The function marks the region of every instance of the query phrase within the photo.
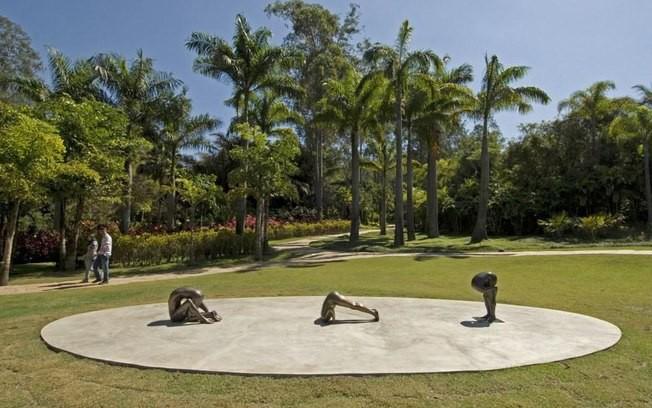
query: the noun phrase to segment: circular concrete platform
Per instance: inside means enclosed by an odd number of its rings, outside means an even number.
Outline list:
[[[487,326],[472,317],[484,314],[484,305],[478,302],[406,298],[350,297],[380,311],[380,322],[370,322],[367,315],[338,307],[336,311],[338,322],[327,326],[320,325],[318,319],[323,297],[286,297],[207,300],[208,308],[217,310],[224,318],[222,322],[210,325],[172,323],[168,321],[167,304],[153,304],[104,310],[74,315],[52,322],[42,329],[41,336],[50,347],[77,355],[116,364],[187,371],[251,374],[308,375],[418,373],[491,370],[556,361],[581,356],[605,349],[617,343],[622,334],[616,325],[588,316],[555,310],[498,304],[497,315],[503,321]]]

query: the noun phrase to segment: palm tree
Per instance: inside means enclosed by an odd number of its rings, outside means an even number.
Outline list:
[[[551,98],[542,90],[533,86],[517,87],[511,87],[510,84],[523,78],[530,69],[525,66],[513,66],[505,68],[499,61],[497,56],[493,55],[490,59],[485,55],[486,70],[482,82],[481,90],[477,97],[477,110],[476,115],[482,119],[481,164],[480,188],[478,214],[470,243],[478,243],[487,237],[486,225],[488,208],[490,167],[488,145],[488,122],[495,112],[510,110],[516,110],[522,114],[532,111],[532,102],[547,104]]]
[[[610,126],[609,131],[613,136],[629,139],[636,138],[643,146],[643,161],[645,192],[645,196],[647,207],[647,231],[648,237],[652,237],[652,189],[650,169],[650,145],[652,138],[652,109],[644,104],[638,105],[626,104],[624,114],[615,118]],[[645,94],[642,102],[645,103]]]
[[[268,136],[275,137],[281,137],[289,135],[295,136],[294,130],[290,127],[285,125],[295,126],[303,124],[303,118],[299,113],[293,110],[284,102],[279,94],[271,90],[267,89],[254,94],[252,101],[250,114],[252,122],[261,129],[262,132]],[[264,219],[262,224],[263,228],[262,234],[263,246],[267,248],[268,242],[268,232],[269,200],[265,200],[265,207],[263,210],[263,215]]]
[[[351,151],[351,191],[352,195],[351,216],[351,224],[349,240],[352,244],[359,239],[360,216],[360,137],[365,131],[369,121],[374,115],[379,105],[379,92],[382,88],[382,78],[378,76],[367,76],[363,77],[354,69],[350,67],[340,79],[328,81],[325,87],[326,95],[320,104],[322,111],[319,119],[323,121],[330,121],[337,124],[341,131],[350,133]]]
[[[387,136],[388,134],[388,129],[383,121],[377,121],[371,125],[370,133],[371,137],[368,144],[369,149],[375,157],[375,159],[367,159],[361,161],[361,167],[374,172],[378,174],[381,191],[379,202],[379,216],[380,236],[386,235],[387,223],[387,207],[388,195],[387,186],[389,179],[389,171],[394,168],[394,153],[390,141]]]
[[[123,56],[111,54],[101,54],[94,59],[102,74],[102,82],[109,95],[111,103],[121,108],[127,116],[127,140],[136,142],[126,148],[125,169],[127,176],[120,228],[123,233],[128,232],[131,220],[134,174],[139,160],[144,152],[143,143],[137,143],[139,136],[145,136],[151,121],[155,119],[152,113],[155,104],[159,102],[160,95],[169,92],[173,92],[183,83],[168,73],[155,71],[152,58],[144,57],[142,50],[138,50],[136,58],[129,64]]]
[[[585,90],[581,90],[574,93],[567,99],[561,101],[558,105],[558,111],[561,112],[568,110],[569,114],[584,122],[588,130],[590,139],[591,151],[590,159],[592,163],[597,162],[597,145],[599,141],[599,125],[601,120],[610,110],[610,98],[605,94],[609,91],[615,89],[615,84],[611,81],[600,81],[595,83]]]
[[[194,116],[191,115],[192,108],[191,101],[186,97],[185,90],[181,94],[168,96],[166,103],[166,114],[163,120],[163,126],[160,136],[160,142],[168,156],[170,189],[168,197],[167,222],[169,229],[175,229],[176,201],[176,182],[177,168],[180,152],[185,149],[201,149],[208,148],[209,143],[206,137],[207,133],[219,126],[219,120],[213,118],[206,114],[202,114]]]
[[[296,87],[289,76],[277,69],[278,65],[285,59],[284,51],[279,47],[272,46],[269,42],[272,33],[264,27],[252,32],[244,16],[237,14],[235,24],[235,32],[232,45],[223,39],[206,33],[198,32],[193,32],[185,44],[187,48],[197,53],[193,66],[194,71],[218,80],[226,80],[232,84],[233,88],[232,100],[236,101],[237,114],[241,122],[250,123],[249,113],[250,107],[249,102],[253,93],[260,90],[273,89],[281,93],[289,93],[296,92]],[[246,210],[246,195],[239,202],[239,207],[236,216],[236,232],[241,235],[244,230],[244,221]]]
[[[420,76],[415,76],[412,80],[408,81],[405,100],[403,117],[406,130],[406,152],[406,216],[407,240],[411,241],[416,239],[415,223],[414,218],[414,205],[413,196],[414,180],[413,159],[414,153],[412,132],[414,123],[422,113],[428,101],[428,83]]]
[[[412,34],[413,29],[407,20],[402,23],[394,48],[381,44],[375,44],[364,53],[364,60],[374,67],[374,73],[383,75],[390,81],[391,89],[394,95],[395,133],[396,155],[395,206],[395,227],[394,246],[404,246],[402,185],[403,181],[402,166],[402,159],[403,145],[402,134],[404,94],[408,80],[416,73],[426,73],[432,65],[441,66],[442,62],[437,55],[429,51],[409,51],[408,47]]]
[[[464,85],[472,80],[472,66],[465,64],[450,70],[444,68],[434,71],[429,79],[429,98],[420,115],[416,120],[421,138],[427,150],[427,178],[426,182],[427,204],[426,208],[427,232],[428,238],[439,237],[439,220],[437,188],[438,184],[437,175],[437,163],[440,153],[441,137],[446,135],[453,127],[459,126],[460,115],[472,108],[473,96],[470,89]]]

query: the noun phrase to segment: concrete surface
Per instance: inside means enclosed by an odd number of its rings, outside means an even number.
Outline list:
[[[555,310],[498,304],[497,315],[502,321],[487,327],[473,318],[485,314],[482,302],[405,298],[351,297],[380,311],[380,323],[368,322],[369,315],[337,307],[336,312],[338,323],[324,326],[317,323],[323,297],[288,297],[220,299],[206,301],[209,308],[217,310],[224,318],[222,322],[210,325],[169,323],[166,304],[154,304],[103,310],[65,317],[42,328],[41,337],[51,348],[98,360],[126,365],[188,371],[251,374],[308,375],[407,373],[423,373],[490,370],[556,361],[581,356],[605,349],[617,343],[621,336],[620,330],[613,324],[587,316]]]

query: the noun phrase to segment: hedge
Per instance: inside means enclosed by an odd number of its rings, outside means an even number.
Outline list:
[[[220,229],[218,230],[203,230],[191,232],[187,231],[165,234],[119,235],[114,236],[112,262],[127,266],[137,265],[141,266],[175,262],[183,262],[192,259],[196,261],[238,257],[254,253],[255,246],[255,233],[249,229],[242,235],[238,235],[230,229]],[[312,235],[340,233],[348,231],[350,223],[344,220],[330,220],[317,223],[299,223],[270,226],[268,232],[269,239],[279,239]]]

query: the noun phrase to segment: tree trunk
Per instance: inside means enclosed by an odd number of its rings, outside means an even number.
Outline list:
[[[360,216],[360,173],[359,140],[359,136],[357,130],[354,129],[351,134],[351,153],[352,157],[351,162],[351,190],[352,194],[351,217],[351,223],[349,241],[352,243],[356,242],[359,238]]]
[[[402,94],[400,86],[397,86],[395,110],[395,128],[396,150],[396,176],[394,192],[395,194],[395,203],[394,216],[395,222],[394,245],[396,247],[400,247],[404,245],[403,216],[402,183],[403,183],[402,160]]]
[[[263,229],[264,231],[264,215],[265,201],[263,198],[259,198],[256,203],[256,207],[255,242],[255,256],[256,260],[261,261],[263,260],[264,238]]]
[[[236,234],[241,235],[244,233],[246,213],[247,201],[247,197],[246,192],[243,196],[238,199],[238,203],[236,215]],[[243,94],[243,121],[245,124],[249,124],[249,119],[248,115],[249,109],[248,105],[249,99],[249,94],[246,90]],[[245,150],[247,150],[249,146],[249,142],[245,139],[244,144]],[[246,190],[247,184],[245,180],[243,183],[243,190]]]
[[[269,209],[270,199],[266,199],[265,202],[264,210],[263,225],[263,251],[266,252],[269,246],[268,241],[268,227],[269,213]]]
[[[413,194],[413,185],[414,181],[413,170],[413,152],[412,145],[411,124],[408,122],[407,129],[407,136],[406,181],[406,202],[407,234],[407,240],[412,241],[416,239],[415,234],[414,205]]]
[[[77,206],[75,212],[75,216],[73,222],[71,242],[70,241],[71,246],[68,252],[66,260],[65,269],[74,271],[76,267],[77,255],[80,232],[81,228],[81,224],[85,207],[85,199],[82,195],[78,199]]]
[[[644,142],[644,169],[645,193],[647,208],[647,231],[648,237],[652,237],[652,189],[650,169],[650,137],[648,136]]]
[[[122,211],[121,218],[120,229],[123,234],[126,234],[128,231],[130,226],[132,209],[133,194],[134,167],[132,159],[128,158],[125,163],[125,167],[127,172],[127,182],[125,200]]]
[[[316,150],[315,154],[316,158],[315,169],[315,202],[317,213],[317,217],[320,222],[323,218],[323,134],[321,129],[316,129],[315,132]]]
[[[63,198],[57,203],[59,215],[58,220],[57,230],[59,237],[58,259],[57,266],[57,270],[65,270],[65,264],[67,252],[67,242],[66,219],[66,200],[67,199]]]
[[[380,213],[380,235],[384,236],[388,233],[386,232],[387,216],[387,159],[386,148],[387,147],[383,146],[383,159],[381,176],[381,190]]]
[[[485,112],[483,120],[482,146],[481,149],[481,170],[478,215],[471,239],[470,243],[477,243],[487,238],[486,224],[487,224],[488,201],[489,195],[489,184],[490,168],[488,146],[488,114]]]
[[[427,187],[427,233],[429,238],[439,237],[438,193],[437,190],[438,185],[437,176],[437,144],[432,142],[428,149]]]
[[[9,282],[9,278],[12,262],[13,246],[20,206],[20,201],[16,199],[10,206],[9,211],[8,224],[6,228],[6,233],[4,240],[2,264],[2,269],[0,277],[0,286],[7,286]]]
[[[170,172],[170,192],[168,197],[167,220],[168,229],[172,231],[176,229],[176,163],[176,152],[174,152]]]

